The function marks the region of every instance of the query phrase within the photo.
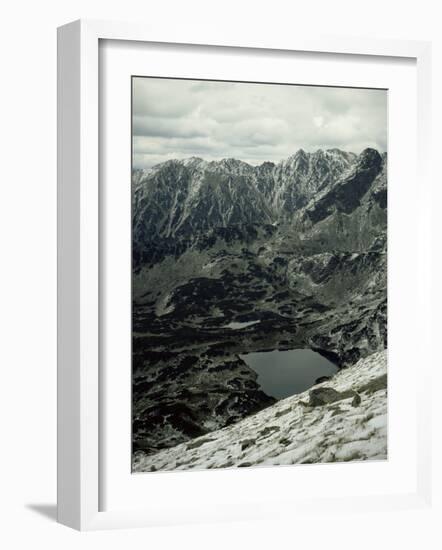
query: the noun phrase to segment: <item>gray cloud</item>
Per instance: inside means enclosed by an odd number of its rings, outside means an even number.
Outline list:
[[[382,151],[387,149],[387,91],[283,85],[194,81],[137,77],[133,79],[133,146],[135,167],[148,167],[172,158],[200,156],[210,161],[232,156],[256,165],[268,160],[276,162],[291,155],[300,147],[308,151],[336,147],[357,153],[367,147],[374,147]]]
[[[209,128],[205,125],[199,124],[197,120],[185,117],[179,118],[180,117],[171,118],[134,115],[133,118],[133,136],[140,136],[175,137],[183,137],[188,138],[209,136]]]

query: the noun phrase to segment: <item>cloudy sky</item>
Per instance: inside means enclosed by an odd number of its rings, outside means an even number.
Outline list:
[[[307,151],[335,147],[357,153],[369,146],[385,152],[387,145],[387,92],[380,90],[370,90],[282,85],[212,82],[137,77],[133,79],[133,167],[149,167],[169,159],[196,156],[211,160],[233,157],[257,165],[267,160],[276,162],[289,156],[301,148]]]

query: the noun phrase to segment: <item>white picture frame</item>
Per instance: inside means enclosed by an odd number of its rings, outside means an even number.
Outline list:
[[[282,515],[282,507],[266,501],[251,502],[249,508],[233,507],[230,513],[215,508],[208,511],[202,504],[198,513],[177,509],[168,513],[167,507],[155,511],[150,507],[120,507],[103,512],[100,500],[100,485],[102,478],[100,455],[101,370],[100,355],[100,262],[99,110],[99,48],[100,40],[191,45],[200,45],[244,50],[248,48],[278,52],[296,51],[340,55],[410,58],[417,63],[417,157],[420,192],[420,206],[431,203],[431,184],[428,171],[430,104],[430,43],[337,37],[306,38],[301,36],[281,36],[270,43],[262,36],[254,37],[251,32],[239,37],[224,29],[217,35],[206,36],[204,29],[190,32],[185,29],[166,31],[156,24],[150,28],[144,25],[95,21],[76,21],[58,29],[58,375],[58,521],[73,528],[84,530],[248,518]],[[430,403],[425,389],[429,384],[431,361],[422,361],[420,377],[415,386],[417,402],[416,426],[417,432],[416,489],[406,494],[402,492],[340,497],[333,503],[343,512],[356,506],[364,510],[428,505],[431,497],[430,438]],[[430,215],[422,206],[419,210],[419,238],[418,303],[423,319],[430,319]],[[330,507],[334,497],[329,495],[302,501],[302,511],[312,511]],[[288,515],[301,510],[298,503],[288,501],[283,504]],[[431,328],[424,323],[421,337],[430,339]],[[154,474],[161,486],[164,474]],[[244,470],[234,474],[244,476]],[[280,470],[279,479],[286,475]]]

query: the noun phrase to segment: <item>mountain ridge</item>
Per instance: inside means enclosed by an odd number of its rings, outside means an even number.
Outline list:
[[[300,150],[286,160],[274,165],[264,163],[256,167],[234,159],[207,162],[199,158],[191,157],[187,159],[166,161],[142,176],[137,170],[133,175],[133,239],[134,261],[137,266],[141,257],[147,257],[150,246],[157,247],[157,240],[174,238],[180,240],[214,228],[250,224],[278,224],[295,222],[301,218],[303,210],[312,201],[315,207],[305,211],[313,223],[328,216],[329,210],[326,199],[333,205],[338,199],[345,210],[345,198],[350,206],[354,206],[368,188],[356,189],[354,180],[365,181],[367,186],[388,162],[376,150],[367,148],[359,156],[334,149],[309,153]],[[351,188],[358,191],[359,197],[355,195],[351,201],[347,197]],[[336,197],[331,197],[330,190],[337,188]],[[346,190],[342,185],[348,179]]]

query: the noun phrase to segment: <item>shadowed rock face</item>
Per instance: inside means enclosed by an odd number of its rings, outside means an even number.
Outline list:
[[[377,151],[370,149],[366,149],[360,156],[353,171],[345,178],[317,198],[313,198],[309,208],[306,209],[306,213],[312,222],[316,223],[326,218],[334,213],[341,212],[347,214],[353,213],[355,209],[361,205],[361,200],[367,192],[374,180],[378,175],[381,170],[382,164],[382,159],[380,155]]]
[[[311,153],[300,151],[280,164],[265,163],[256,168],[234,159],[211,163],[198,159],[167,162],[148,171],[133,172],[133,422],[134,450],[149,454],[234,423],[275,402],[258,387],[255,374],[238,355],[255,351],[312,348],[342,368],[386,347],[386,283],[387,159],[371,148],[357,156],[336,150]],[[232,322],[257,322],[237,330],[227,327]]]

